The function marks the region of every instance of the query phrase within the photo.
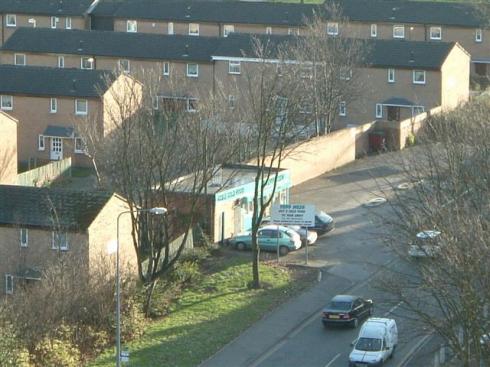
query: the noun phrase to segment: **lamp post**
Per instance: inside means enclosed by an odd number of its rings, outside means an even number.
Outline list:
[[[130,210],[120,212],[117,218],[116,225],[117,223],[116,232],[116,366],[120,367],[121,363],[121,342],[120,323],[121,316],[120,293],[120,261],[119,248],[120,244],[119,237],[119,222],[120,218],[123,214],[127,214],[133,212]],[[151,214],[158,215],[163,215],[167,213],[167,209],[163,207],[155,207],[148,209],[137,209],[136,212],[138,213],[147,212]]]

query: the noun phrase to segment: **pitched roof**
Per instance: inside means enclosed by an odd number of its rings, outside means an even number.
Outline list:
[[[366,65],[377,67],[396,67],[405,68],[440,69],[450,51],[455,45],[455,43],[394,40],[369,40],[365,42],[367,53],[364,59]],[[263,44],[267,43],[273,49],[279,45],[289,42],[297,38],[289,36],[231,34],[221,42],[220,47],[214,52],[213,57],[248,57],[252,58],[257,56],[254,53],[254,39],[259,39]]]
[[[112,194],[105,192],[81,191],[47,188],[41,188],[21,186],[0,185],[0,225],[12,226],[35,227],[51,229],[55,224],[63,229],[73,231],[82,231],[87,229],[111,197]]]
[[[99,97],[101,93],[109,88],[107,81],[114,80],[115,74],[105,71],[71,69],[67,69],[27,66],[0,65],[0,93],[7,94],[41,95],[52,96],[85,97],[91,98]]]
[[[480,27],[483,23],[474,7],[471,4],[463,3],[428,1],[385,0],[339,0],[338,2],[342,10],[343,15],[354,21],[372,22],[405,23],[419,23],[433,25],[448,25],[468,27]]]
[[[107,16],[111,14],[116,18],[168,20],[187,22],[211,22],[280,25],[286,26],[291,25],[302,25],[305,16],[311,16],[314,9],[318,7],[318,5],[263,2],[230,1],[226,2],[216,1],[184,1],[152,0],[132,0],[120,2],[119,5],[110,5],[111,1],[102,0],[91,13],[96,16]]]
[[[0,13],[13,13],[34,14],[38,14],[54,16],[82,16],[88,9],[93,1],[94,0],[0,0]]]
[[[188,60],[209,62],[213,51],[221,40],[217,37],[211,37],[175,35],[168,36],[153,34],[104,31],[68,30],[41,28],[20,28],[12,35],[2,47],[3,50],[16,51],[100,56],[128,58],[174,60]]]

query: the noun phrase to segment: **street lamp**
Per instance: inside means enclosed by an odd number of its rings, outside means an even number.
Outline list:
[[[119,237],[119,222],[120,218],[123,214],[127,214],[133,212],[130,210],[120,212],[117,218],[116,237],[116,366],[120,367],[121,361],[121,346],[120,323],[121,314],[120,295],[120,267],[119,244],[120,244]],[[163,207],[153,207],[155,208],[143,209],[136,209],[137,213],[147,212],[151,214],[158,215],[163,215],[167,213],[167,209]]]

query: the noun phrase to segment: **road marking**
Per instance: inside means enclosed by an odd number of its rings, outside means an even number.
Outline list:
[[[424,346],[424,345],[433,334],[432,333],[426,335],[418,341],[416,345],[407,353],[406,352],[405,358],[396,366],[399,367],[404,367],[413,357],[416,352]]]
[[[401,300],[397,305],[393,306],[390,310],[385,313],[384,316],[386,316],[394,312],[403,302]]]
[[[325,367],[330,367],[333,363],[335,361],[341,356],[341,353],[340,353],[336,355],[333,359],[329,361],[330,362],[326,364]]]

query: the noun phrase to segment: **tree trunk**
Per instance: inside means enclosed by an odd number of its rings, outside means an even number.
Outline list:
[[[149,317],[150,315],[151,306],[153,293],[158,280],[154,279],[147,284],[146,288],[145,301],[143,307],[143,311],[145,315],[145,317]]]
[[[255,231],[253,231],[252,236],[252,242],[253,264],[252,270],[253,274],[253,278],[251,286],[254,289],[259,289],[260,287],[259,261],[260,257],[260,250],[258,246],[257,236]]]

